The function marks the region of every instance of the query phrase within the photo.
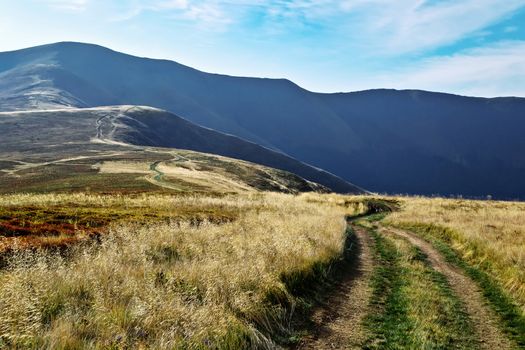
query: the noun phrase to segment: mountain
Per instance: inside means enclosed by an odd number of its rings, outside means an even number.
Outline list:
[[[252,162],[296,174],[310,181],[320,184],[333,191],[343,193],[364,193],[362,189],[323,170],[305,164],[284,154],[234,136],[225,134],[196,125],[171,113],[154,108],[131,106],[123,107],[123,111],[105,116],[98,121],[100,130],[108,129],[109,137],[113,141],[142,146],[163,147],[192,150],[200,152],[211,153]]]
[[[155,190],[200,191],[223,193],[256,190],[288,192],[294,193],[311,191],[326,192],[332,189],[343,192],[362,193],[360,189],[328,173],[311,167],[287,156],[235,137],[197,126],[168,112],[148,107],[130,106],[105,107],[77,109],[73,108],[43,111],[0,112],[0,193],[15,191],[42,192],[72,190],[106,192],[118,191],[139,192]],[[296,173],[303,173],[333,187],[323,186],[286,171],[276,169],[238,159],[254,159],[259,163],[289,169]],[[233,159],[215,155],[206,152],[220,153],[237,158]],[[156,146],[169,143],[170,148]],[[183,149],[193,149],[201,152],[190,151]]]
[[[0,110],[38,108],[88,107],[108,105],[148,105],[169,111],[194,123],[248,140],[326,170],[376,192],[478,196],[491,195],[498,198],[525,198],[525,158],[521,156],[525,146],[525,98],[484,99],[421,91],[374,90],[339,94],[321,94],[308,91],[287,80],[232,77],[202,72],[171,61],[147,59],[126,55],[95,45],[75,43],[59,43],[0,54]],[[163,142],[170,143],[165,136]]]

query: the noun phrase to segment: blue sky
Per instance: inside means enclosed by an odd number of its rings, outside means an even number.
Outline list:
[[[0,52],[58,41],[78,41],[96,43],[121,51],[141,56],[170,59],[205,71],[233,75],[287,78],[310,90],[324,92],[351,91],[382,87],[403,89],[414,88],[479,96],[525,96],[525,0],[395,0],[268,0],[22,0],[12,1],[0,0]]]

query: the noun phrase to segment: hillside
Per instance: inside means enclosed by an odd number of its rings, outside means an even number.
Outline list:
[[[467,196],[492,196],[502,198],[525,198],[525,165],[520,153],[525,144],[525,98],[483,99],[420,91],[375,90],[340,94],[320,94],[307,91],[287,80],[244,78],[205,73],[170,61],[139,58],[115,52],[99,46],[75,43],[60,43],[0,54],[0,110],[39,108],[87,107],[105,105],[146,105],[164,109],[200,125],[231,134],[287,154],[294,158],[324,169],[373,191],[394,193],[441,194],[461,194]]]
[[[334,176],[311,167],[286,156],[240,139],[197,126],[172,114],[152,108],[131,106],[118,106],[87,109],[5,112],[0,113],[0,192],[43,192],[58,191],[125,192],[162,191],[229,193],[259,190],[287,192],[322,191],[332,189],[344,192],[362,192],[358,188]],[[325,187],[284,170],[302,173],[307,177],[326,183]],[[237,159],[250,159],[285,170],[271,168]],[[211,152],[237,158],[233,159],[202,152]],[[167,134],[162,132],[165,127],[177,131]]]

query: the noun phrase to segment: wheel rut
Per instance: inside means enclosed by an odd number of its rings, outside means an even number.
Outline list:
[[[374,260],[372,250],[373,240],[364,228],[350,224],[355,234],[355,241],[353,249],[355,249],[355,260],[344,273],[343,279],[330,295],[326,299],[326,301],[315,310],[311,318],[312,323],[311,330],[311,335],[303,339],[296,349],[360,349],[367,336],[361,322],[367,314],[370,297],[372,292],[369,283],[374,267]]]
[[[410,232],[405,231],[388,227],[381,227],[380,232],[386,235],[394,235],[407,240],[426,254],[431,265],[434,269],[445,276],[454,292],[463,302],[471,320],[480,343],[480,349],[513,349],[512,344],[498,326],[497,316],[493,312],[486,303],[479,287],[467,276],[462,271],[446,262],[445,258],[428,242],[422,238]]]

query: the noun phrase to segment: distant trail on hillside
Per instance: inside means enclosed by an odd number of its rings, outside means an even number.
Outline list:
[[[133,106],[125,110],[118,112],[114,111],[106,113],[98,118],[95,123],[96,129],[96,140],[100,142],[107,143],[121,143],[113,139],[114,134],[117,127],[115,124],[116,120],[121,117],[125,117],[127,113],[131,112],[134,109],[138,108],[137,106]],[[109,127],[111,130],[107,132],[104,131],[104,127]]]
[[[478,286],[471,279],[456,268],[452,267],[438,251],[428,242],[414,234],[403,230],[382,227],[381,232],[387,235],[393,235],[407,240],[413,245],[419,248],[427,256],[432,268],[445,276],[457,296],[462,300],[473,323],[476,332],[477,338],[480,342],[480,348],[489,350],[496,349],[502,350],[514,348],[510,342],[498,326],[497,317],[488,307]]]
[[[154,185],[170,189],[176,190],[180,190],[180,188],[171,183],[168,182],[163,179],[164,175],[165,175],[162,171],[158,169],[159,164],[161,164],[161,161],[156,161],[150,165],[150,169],[153,173],[152,175],[146,176],[146,180]]]

